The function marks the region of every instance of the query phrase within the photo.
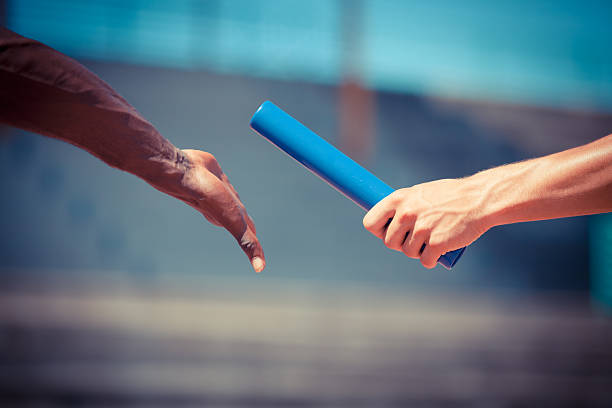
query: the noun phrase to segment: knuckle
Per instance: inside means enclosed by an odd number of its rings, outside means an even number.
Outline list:
[[[200,155],[201,159],[206,163],[216,162],[216,157],[215,159],[214,155],[208,152],[201,152]]]
[[[398,202],[402,197],[402,189],[398,189],[391,193],[386,199],[387,199],[392,202]]]
[[[412,236],[411,243],[413,242],[422,240],[422,238],[428,234],[428,230],[424,228],[421,226],[415,226]]]
[[[385,246],[386,246],[390,249],[398,251],[402,250],[401,249],[401,245],[399,245],[396,241],[393,236],[386,236],[384,240]]]
[[[404,199],[409,194],[410,188],[399,188],[401,189],[397,189],[392,195],[393,198],[400,199]]]
[[[253,234],[245,233],[238,240],[240,246],[246,251],[252,251],[256,249],[259,245],[259,243],[257,239]]]
[[[427,244],[432,250],[436,250],[437,251],[442,245],[441,241],[434,239],[430,239],[428,243]]]
[[[250,256],[251,256],[255,255],[258,251],[258,247],[259,247],[257,243],[252,241],[247,241],[249,242],[241,242],[240,246],[242,247],[243,252]]]
[[[403,224],[406,224],[412,221],[413,217],[413,216],[410,212],[403,210],[397,215],[398,219],[399,222]]]

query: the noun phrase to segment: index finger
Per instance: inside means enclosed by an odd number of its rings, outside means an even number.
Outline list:
[[[220,196],[217,203],[220,223],[232,234],[249,259],[253,268],[257,272],[261,272],[265,266],[265,259],[263,250],[255,232],[255,227],[253,222],[246,212],[243,205],[231,191],[227,185],[223,184],[226,193]]]
[[[366,230],[367,230],[377,237],[383,239],[384,231],[390,220],[395,214],[395,208],[388,196],[376,204],[363,218],[363,224]]]
[[[253,268],[257,273],[261,272],[265,267],[265,258],[262,247],[256,235],[253,230],[249,226],[241,238],[237,240],[240,246],[247,256],[248,257]]]

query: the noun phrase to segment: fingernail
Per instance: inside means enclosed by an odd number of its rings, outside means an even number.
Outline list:
[[[254,269],[257,273],[261,272],[264,268],[264,263],[262,259],[258,257],[254,257],[251,262]]]

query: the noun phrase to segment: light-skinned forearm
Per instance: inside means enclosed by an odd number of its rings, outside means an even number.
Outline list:
[[[489,229],[497,225],[607,212],[612,211],[612,134],[592,143],[547,156],[490,169],[465,178],[437,180],[397,190],[381,201],[366,214],[363,221],[365,229],[384,241],[388,248],[399,251],[412,258],[419,258],[428,269],[434,267],[438,258],[444,253],[469,245]]]
[[[547,156],[490,169],[471,176],[468,181],[482,187],[482,201],[485,224],[490,227],[504,224],[585,215],[612,211],[612,134],[591,143]]]

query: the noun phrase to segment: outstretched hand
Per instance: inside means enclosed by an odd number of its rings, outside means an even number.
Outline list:
[[[428,268],[433,268],[444,253],[467,246],[483,234],[491,226],[486,223],[483,192],[478,184],[473,183],[468,179],[444,179],[397,190],[375,205],[365,216],[363,220],[364,227],[375,236],[383,240],[385,245],[390,249],[402,252],[407,256],[413,258],[420,258],[422,264]]]
[[[204,215],[208,221],[215,225],[223,227],[230,232],[249,259],[253,268],[257,272],[261,272],[265,266],[265,260],[263,250],[257,237],[254,223],[248,214],[236,191],[212,154],[197,150],[181,150],[185,157],[184,163],[184,173],[178,186],[167,188],[157,186],[155,187],[183,201]]]

